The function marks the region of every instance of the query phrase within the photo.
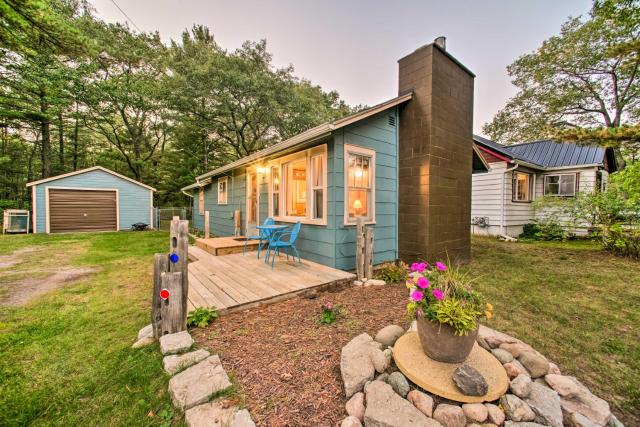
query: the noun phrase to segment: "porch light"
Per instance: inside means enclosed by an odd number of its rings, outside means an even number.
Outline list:
[[[259,167],[257,167],[257,173],[262,174],[266,174],[267,170],[267,168],[263,166]]]

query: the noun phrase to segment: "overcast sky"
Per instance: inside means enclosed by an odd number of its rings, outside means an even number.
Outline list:
[[[114,0],[136,25],[128,24],[144,31],[159,31],[163,40],[177,39],[184,29],[196,24],[203,24],[211,28],[217,42],[229,51],[237,48],[246,40],[266,39],[276,66],[294,65],[297,76],[306,78],[328,90],[337,90],[347,103],[373,105],[397,95],[397,60],[438,36],[447,36],[447,50],[475,73],[474,132],[480,133],[482,128],[515,92],[505,68],[521,54],[533,51],[548,37],[558,33],[560,26],[568,17],[587,14],[591,4],[591,0],[485,0],[481,1],[379,0],[291,0],[269,1],[245,0]],[[111,0],[91,0],[99,17],[109,22],[128,21]]]

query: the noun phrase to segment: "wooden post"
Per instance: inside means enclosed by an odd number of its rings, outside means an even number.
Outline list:
[[[169,297],[165,300],[161,300],[161,308],[160,312],[161,318],[161,323],[160,328],[161,335],[170,334],[182,331],[186,329],[183,319],[183,296],[182,292],[183,286],[182,282],[183,272],[176,272],[174,273],[168,272],[161,275],[161,286],[169,292]]]
[[[373,241],[374,231],[372,227],[366,227],[364,231],[364,271],[365,277],[369,279],[373,278]]]
[[[184,220],[182,221],[174,217],[171,223],[170,232],[170,253],[178,255],[178,262],[169,262],[169,272],[176,273],[183,273],[181,277],[182,289],[181,288],[182,300],[182,320],[183,330],[186,329],[186,322],[188,307],[187,308],[188,294],[188,221]]]
[[[207,239],[210,237],[210,228],[209,215],[210,215],[209,211],[205,211],[204,214],[204,238]]]
[[[235,236],[240,236],[241,234],[241,211],[239,210],[235,210],[234,213],[234,224],[235,228],[234,232]]]
[[[365,275],[364,252],[364,218],[359,216],[356,220],[356,267],[357,277],[359,281],[366,277]]]
[[[163,302],[160,296],[160,292],[162,288],[162,274],[168,271],[168,266],[169,262],[167,254],[155,254],[154,260],[153,283],[152,305],[151,322],[153,330],[153,335],[157,340],[162,334],[161,326],[162,322],[161,307]]]

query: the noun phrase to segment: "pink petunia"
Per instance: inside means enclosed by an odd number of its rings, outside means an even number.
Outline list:
[[[428,264],[425,262],[423,262],[419,264],[419,271],[422,272],[427,268]]]
[[[422,289],[424,289],[428,288],[430,284],[428,279],[424,277],[419,277],[417,281],[417,286]]]
[[[412,263],[410,268],[412,272],[416,272],[419,271],[420,265],[419,263],[414,263],[416,262]]]
[[[416,291],[418,290],[411,292],[411,299],[416,302],[420,301],[422,300],[424,295],[423,294],[421,291]]]
[[[332,310],[332,303],[326,303],[325,305],[325,309],[329,311]]]
[[[440,271],[445,271],[447,269],[446,265],[440,262],[436,262],[436,268]]]
[[[442,300],[444,296],[443,292],[439,289],[435,288],[434,290],[433,288],[432,294],[438,301]]]

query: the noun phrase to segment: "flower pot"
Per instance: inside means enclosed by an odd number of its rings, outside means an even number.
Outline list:
[[[421,344],[426,355],[437,361],[449,363],[460,363],[464,361],[470,353],[476,340],[478,332],[478,328],[470,332],[466,335],[456,335],[453,327],[426,319],[422,316],[417,316],[417,330]]]

